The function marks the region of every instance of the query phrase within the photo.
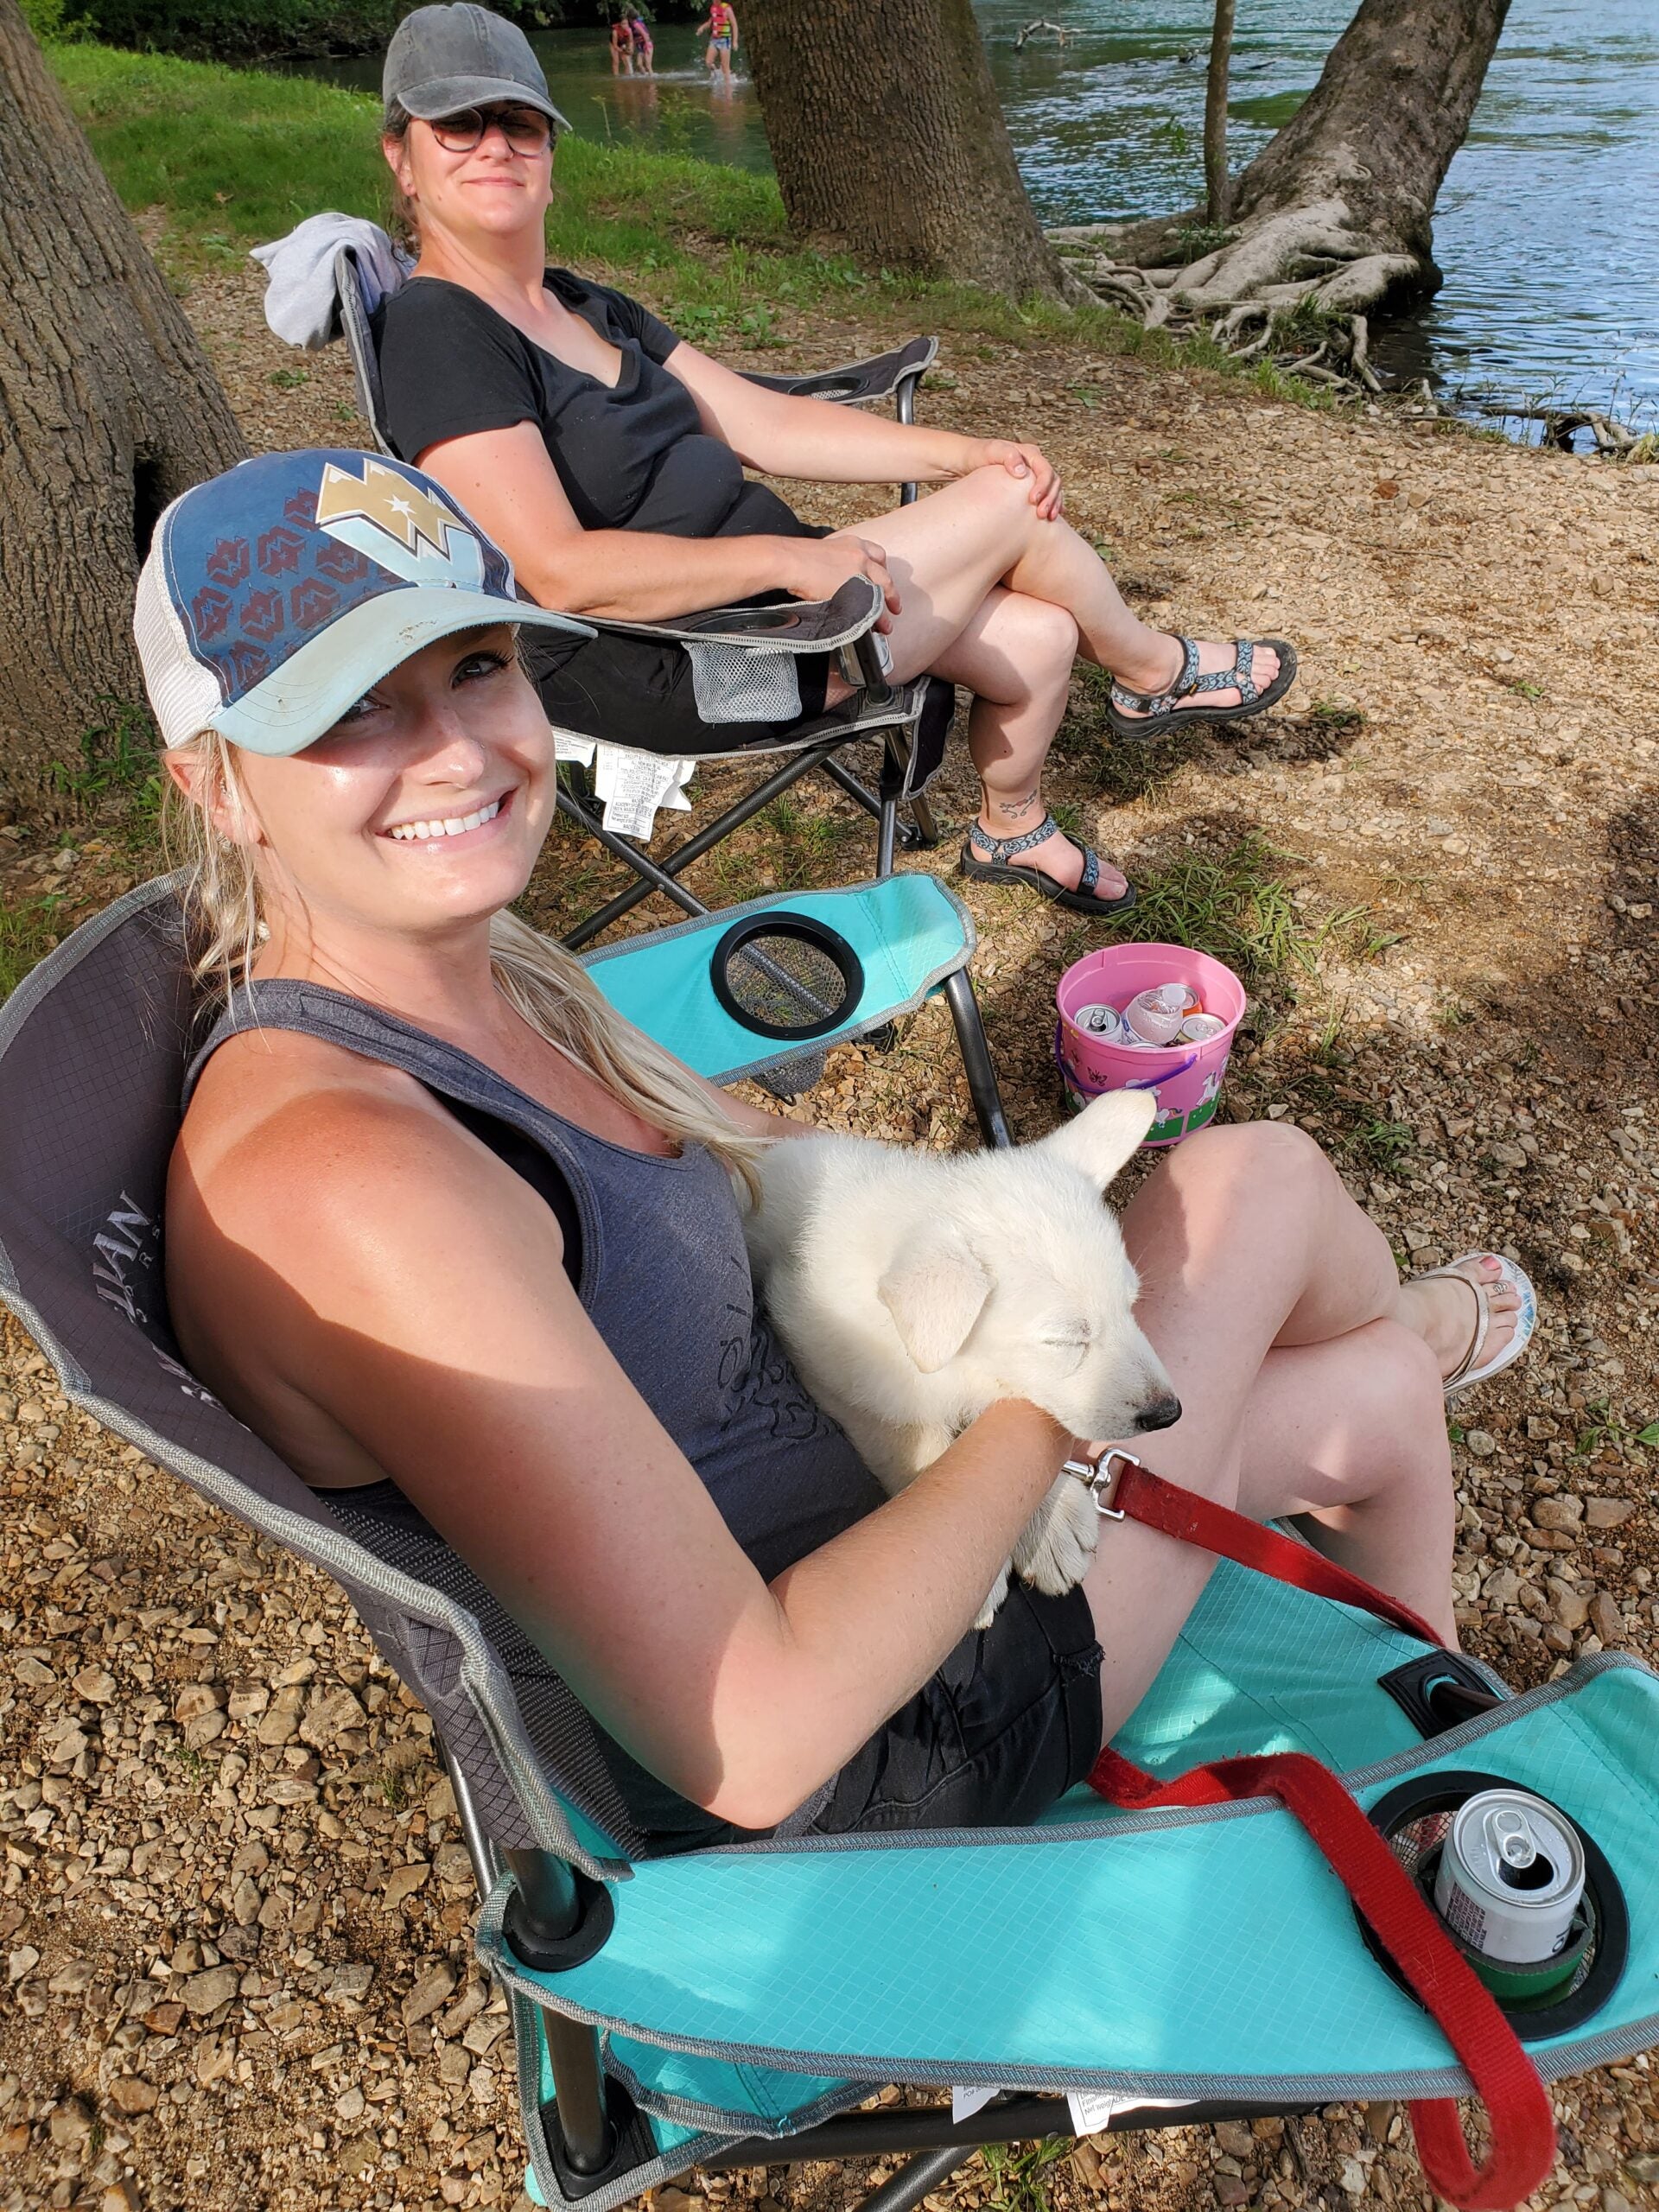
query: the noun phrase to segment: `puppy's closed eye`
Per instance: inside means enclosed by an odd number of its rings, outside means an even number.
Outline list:
[[[1047,1345],[1057,1348],[1085,1347],[1093,1340],[1093,1330],[1086,1320],[1054,1324],[1040,1332],[1039,1341]]]
[[[1039,1341],[1055,1356],[1053,1367],[1062,1374],[1073,1374],[1080,1364],[1092,1340],[1092,1332],[1086,1322],[1061,1324],[1041,1332]]]

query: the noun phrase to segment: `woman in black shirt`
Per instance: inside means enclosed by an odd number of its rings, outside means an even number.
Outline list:
[[[1285,642],[1197,645],[1147,628],[1127,608],[1100,559],[1063,518],[1059,481],[1037,447],[892,422],[756,387],[688,344],[626,296],[544,265],[543,217],[551,193],[551,105],[527,47],[525,98],[415,119],[389,65],[385,151],[420,244],[416,276],[381,310],[378,336],[390,435],[399,454],[442,480],[511,556],[522,584],[539,603],[572,613],[650,622],[777,592],[817,601],[861,572],[881,587],[896,678],[933,670],[974,693],[969,740],[984,801],[961,859],[967,874],[1033,885],[1069,908],[1098,915],[1123,911],[1134,897],[1121,873],[1059,830],[1040,798],[1040,767],[1066,705],[1071,668],[1079,652],[1112,673],[1112,725],[1122,734],[1260,713],[1290,686],[1295,654]],[[684,654],[640,640],[604,637],[544,652],[534,671],[554,724],[674,755],[728,749],[733,734],[697,718]],[[850,531],[818,531],[744,474],[745,465],[779,476],[842,482],[925,481],[943,489]],[[826,657],[803,664],[803,715],[817,715],[848,695]]]

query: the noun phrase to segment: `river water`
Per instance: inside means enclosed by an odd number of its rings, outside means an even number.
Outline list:
[[[1379,361],[1400,375],[1427,373],[1449,397],[1590,401],[1645,428],[1659,424],[1659,0],[1515,0],[1468,139],[1449,171],[1435,219],[1435,250],[1446,284],[1427,308],[1378,334]],[[1023,174],[1040,215],[1051,223],[1119,219],[1189,207],[1201,194],[1201,130],[1211,0],[976,0],[976,9]],[[741,75],[730,94],[708,86],[689,27],[658,25],[657,79],[613,79],[602,33],[589,29],[537,35],[555,97],[580,131],[761,168],[769,165],[758,101]],[[1310,91],[1356,0],[1238,0],[1230,125],[1230,156],[1241,167]],[[1064,48],[1046,32],[1016,45],[1020,28],[1040,13],[1069,29]],[[339,81],[372,85],[378,72],[370,62],[322,65]]]

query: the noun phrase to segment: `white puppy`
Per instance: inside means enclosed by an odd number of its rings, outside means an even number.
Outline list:
[[[999,1398],[1026,1397],[1081,1439],[1109,1440],[1169,1425],[1180,1413],[1166,1372],[1132,1315],[1138,1281],[1102,1193],[1144,1137],[1156,1110],[1152,1091],[1105,1094],[1061,1129],[1021,1148],[953,1155],[831,1135],[778,1142],[763,1156],[763,1199],[747,1224],[756,1287],[809,1391],[836,1419],[890,1495],[938,1458],[956,1434]],[[1083,1578],[1100,1528],[1091,1494],[1077,1478],[1061,1475],[1020,1537],[1011,1566],[1038,1589],[1057,1595]],[[979,1619],[986,1625],[1007,1592],[1006,1568]]]

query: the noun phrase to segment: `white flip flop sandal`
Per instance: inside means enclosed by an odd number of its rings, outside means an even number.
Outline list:
[[[1537,1303],[1535,1287],[1523,1270],[1500,1255],[1471,1251],[1446,1264],[1409,1278],[1414,1281],[1452,1277],[1464,1283],[1474,1297],[1478,1310],[1476,1326],[1467,1348],[1444,1382],[1444,1394],[1448,1403],[1473,1388],[1491,1379],[1521,1357],[1529,1346],[1536,1325]],[[1495,1260],[1499,1270],[1498,1281],[1512,1286],[1518,1297],[1515,1332],[1502,1351],[1484,1364],[1479,1363],[1491,1325],[1491,1309],[1485,1291],[1495,1284],[1482,1285],[1461,1271],[1471,1261]]]

